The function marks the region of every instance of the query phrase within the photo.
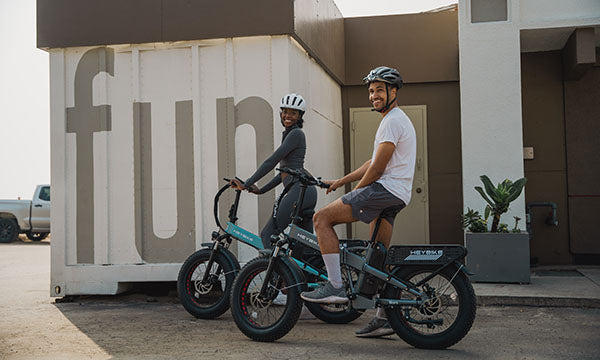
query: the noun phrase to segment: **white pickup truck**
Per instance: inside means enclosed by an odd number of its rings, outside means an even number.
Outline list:
[[[36,189],[32,200],[0,200],[0,243],[4,243],[11,242],[17,239],[19,233],[25,233],[30,240],[39,241],[47,237],[50,232],[50,185],[38,185]]]

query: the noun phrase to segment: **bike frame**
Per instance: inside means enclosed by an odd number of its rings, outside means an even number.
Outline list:
[[[458,265],[457,274],[460,270],[467,272],[463,264],[458,262],[464,255],[455,258],[445,262],[431,274],[416,284],[396,278],[391,274],[368,265],[378,243],[375,241],[382,218],[378,218],[371,240],[366,248],[367,252],[366,256],[360,256],[350,250],[355,249],[340,245],[340,265],[347,265],[346,274],[348,279],[352,279],[350,269],[355,269],[359,274],[356,288],[350,280],[349,283],[350,292],[349,297],[352,301],[352,307],[356,309],[372,309],[380,305],[385,307],[402,306],[418,306],[424,304],[429,298],[428,294],[418,290],[418,286],[426,282],[448,266],[455,263]],[[270,278],[274,261],[279,256],[287,256],[290,251],[283,246],[298,242],[320,252],[317,236],[297,226],[301,220],[299,213],[300,209],[296,206],[291,224],[279,235],[279,239],[272,253],[271,259],[265,276],[266,280]],[[386,284],[396,287],[415,295],[415,299],[390,299],[362,296],[360,292],[364,279],[367,274],[381,280]],[[298,203],[302,203],[306,189],[310,180],[307,175],[303,181],[302,175],[287,172],[288,174],[298,176],[301,183],[301,190]],[[447,246],[428,245],[430,248],[441,255]],[[264,294],[266,290],[268,281],[264,281],[260,294]],[[313,182],[316,181],[311,176]],[[321,182],[317,180],[317,185]],[[358,249],[366,249],[363,247]]]
[[[235,200],[229,211],[229,220],[224,229],[221,225],[218,219],[218,202],[222,193],[230,187],[229,183],[221,188],[215,197],[214,204],[214,212],[216,223],[223,233],[213,232],[212,237],[213,243],[203,243],[202,245],[212,249],[211,255],[207,264],[207,268],[210,268],[214,262],[214,256],[220,246],[227,250],[231,244],[231,238],[235,239],[252,247],[260,251],[264,249],[262,239],[257,235],[235,224],[238,219],[237,214],[241,194],[241,190],[236,190]],[[325,273],[305,262],[292,256],[291,259],[305,272],[312,275],[317,276],[323,281],[327,281],[328,279]],[[302,189],[296,208],[301,210],[304,198],[304,194],[306,187]],[[314,288],[319,285],[316,283],[307,283],[308,288]],[[208,281],[209,272],[204,272],[203,281]],[[302,220],[296,213],[294,219],[301,221]],[[280,196],[278,203],[282,200]]]

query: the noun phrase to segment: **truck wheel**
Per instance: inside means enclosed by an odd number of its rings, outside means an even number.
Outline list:
[[[44,239],[48,236],[49,233],[47,232],[27,232],[26,234],[27,238],[33,241],[40,241]]]
[[[9,243],[16,240],[19,233],[18,226],[15,220],[11,218],[0,218],[0,243]]]

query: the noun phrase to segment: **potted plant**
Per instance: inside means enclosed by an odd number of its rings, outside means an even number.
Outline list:
[[[467,230],[465,234],[465,245],[468,251],[467,260],[467,267],[476,274],[471,277],[471,281],[482,282],[525,283],[530,283],[529,254],[529,237],[527,233],[520,230],[518,224],[521,219],[515,216],[515,226],[509,231],[507,224],[500,222],[501,216],[508,211],[510,203],[519,197],[526,182],[525,177],[513,182],[507,179],[495,186],[487,176],[483,175],[480,178],[483,183],[484,187],[476,186],[475,189],[487,203],[483,218],[478,212],[468,208],[462,220],[463,228]],[[488,231],[488,217],[492,216],[491,226]]]

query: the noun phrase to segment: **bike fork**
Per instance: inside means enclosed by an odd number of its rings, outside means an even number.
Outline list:
[[[265,276],[265,278],[262,285],[259,293],[259,297],[263,298],[266,294],[269,285],[269,281],[271,277],[273,270],[274,265],[276,260],[276,256],[279,252],[279,247],[280,246],[276,245],[273,251],[273,256],[270,257],[269,262]]]
[[[207,264],[206,271],[205,271],[202,279],[202,283],[206,283],[207,282],[210,275],[210,270],[212,267],[216,254],[219,250],[218,247],[219,243],[215,241]],[[220,265],[216,273],[219,274],[220,270]]]

